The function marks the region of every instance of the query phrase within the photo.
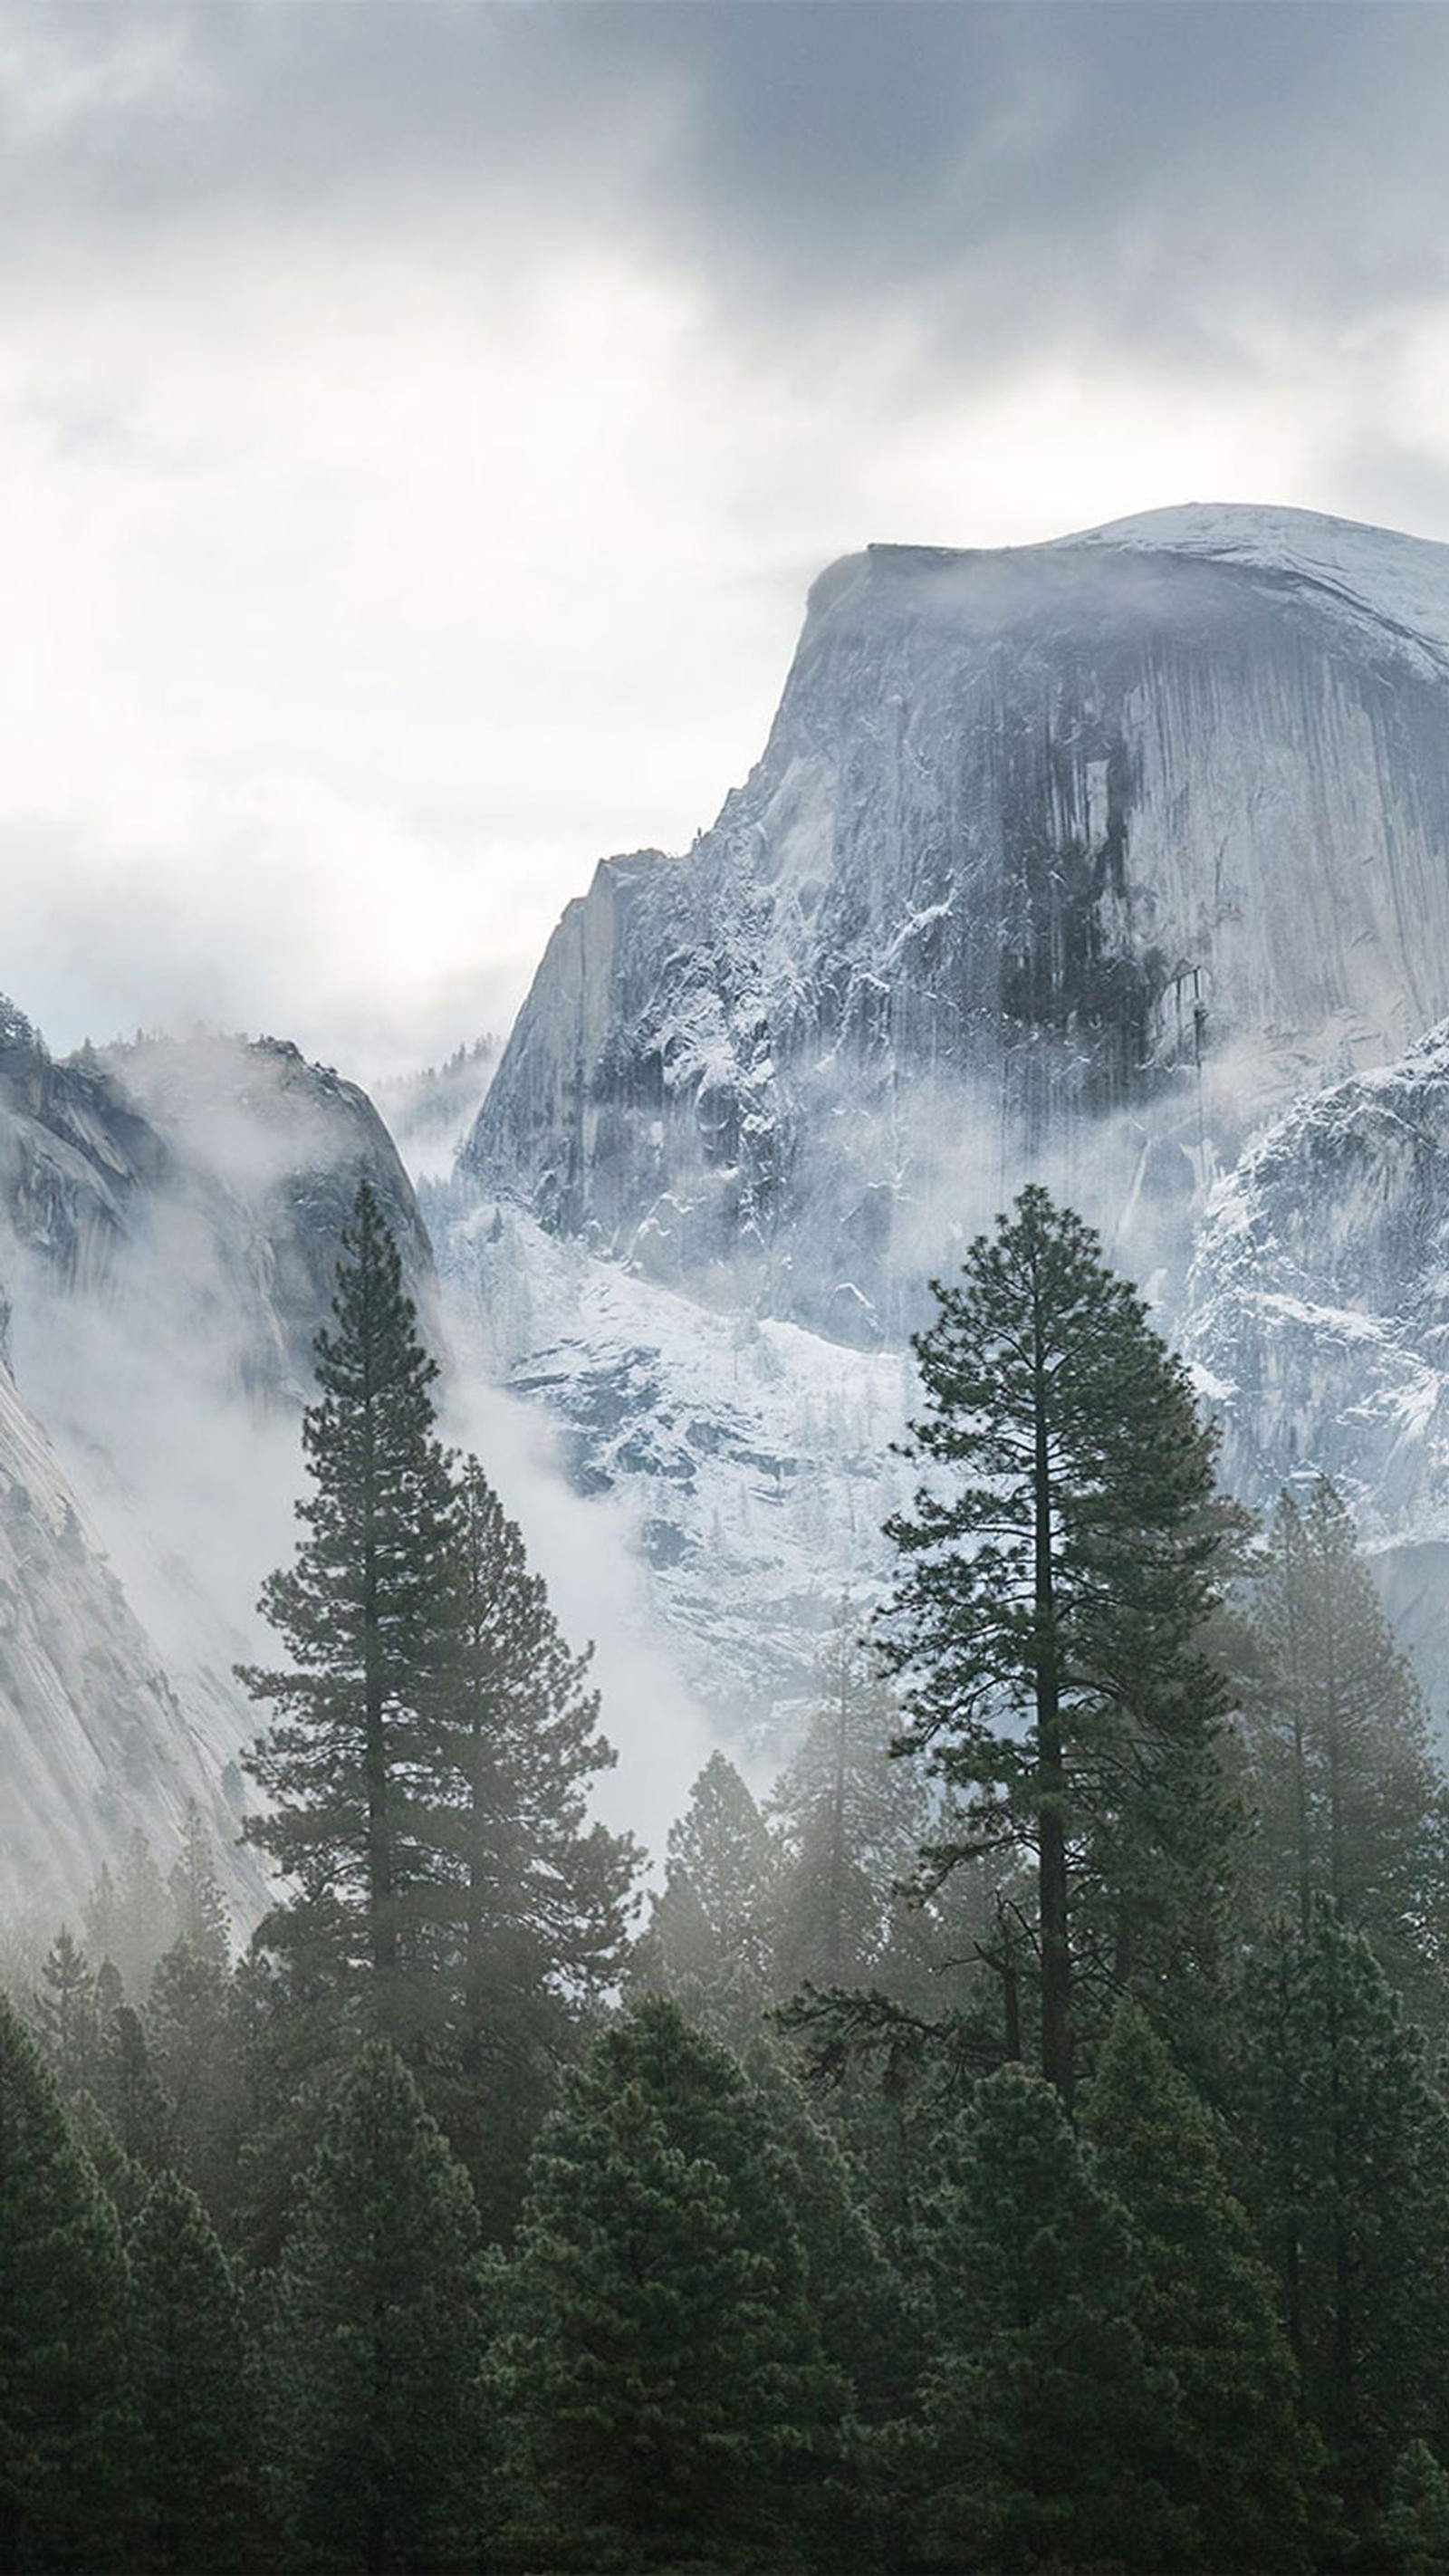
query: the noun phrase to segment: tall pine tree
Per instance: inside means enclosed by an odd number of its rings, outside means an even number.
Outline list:
[[[1330,1482],[1319,1478],[1304,1506],[1284,1492],[1269,1530],[1264,1571],[1253,1592],[1249,1618],[1251,1655],[1240,1719],[1257,1830],[1250,1848],[1251,1886],[1264,1918],[1287,1906],[1306,1927],[1317,1895],[1367,1936],[1391,1979],[1419,2010],[1428,2009],[1449,1960],[1449,1783],[1434,1752],[1423,1694],[1397,1646],[1346,1508]]]
[[[912,1427],[913,1453],[928,1469],[912,1509],[888,1525],[902,1563],[880,1633],[907,1690],[903,1750],[922,1754],[970,1804],[960,1848],[1029,1850],[1036,1866],[1043,2073],[1067,2100],[1073,2081],[1073,1989],[1094,1971],[1116,1986],[1129,1975],[1180,1974],[1185,1956],[1211,1947],[1228,1841],[1228,1812],[1216,1793],[1216,1732],[1226,1706],[1226,1689],[1201,1648],[1239,1518],[1214,1495],[1214,1435],[1198,1421],[1184,1370],[1149,1327],[1141,1301],[1103,1263],[1096,1236],[1034,1185],[967,1253],[959,1285],[936,1285],[937,1318],[914,1342],[928,1409]]]
[[[623,1959],[636,1847],[586,1818],[588,1785],[615,1757],[598,1730],[599,1696],[587,1683],[588,1653],[574,1654],[559,1631],[541,1578],[529,1570],[523,1541],[475,1459],[467,1460],[456,1482],[452,1521],[450,1657],[431,1715],[425,1773],[420,1777],[418,1831],[435,1848],[439,1968],[449,1990],[449,2069],[437,2101],[450,2136],[470,2168],[489,2232],[504,2233],[517,2212],[528,2150],[577,2020],[617,1978]]]
[[[331,1969],[342,1993],[361,1991],[368,2027],[398,2034],[414,2023],[429,1966],[425,1889],[436,1868],[419,1815],[431,1708],[450,1649],[451,1492],[430,1390],[438,1370],[417,1339],[415,1307],[403,1291],[399,1253],[369,1182],[362,1182],[343,1239],[331,1328],[316,1339],[319,1396],[304,1414],[302,1440],[313,1488],[295,1507],[305,1530],[293,1566],[267,1578],[260,1607],[293,1658],[285,1670],[241,1669],[248,1690],[279,1713],[248,1756],[248,1766],[272,1803],[245,1828],[298,1890],[268,1917],[261,1937],[280,1946],[302,1944]]]

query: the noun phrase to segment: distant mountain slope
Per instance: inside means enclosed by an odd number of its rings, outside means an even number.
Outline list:
[[[40,1428],[21,1404],[8,1371],[0,1366],[0,1915],[33,1899],[75,1908],[102,1858],[119,1850],[134,1827],[148,1831],[161,1850],[179,1832],[190,1800],[208,1820],[220,1850],[230,1850],[238,1819],[227,1795],[224,1763],[183,1710]],[[232,1891],[245,1903],[256,1882],[249,1868],[230,1868]]]
[[[1262,1498],[1303,1468],[1325,1472],[1345,1487],[1370,1535],[1449,1539],[1449,1028],[1440,1027],[1395,1063],[1307,1096],[1263,1133],[1215,1195],[1203,1227],[1186,1300],[1184,1335],[1226,1422],[1229,1470],[1239,1488]]]
[[[1194,505],[996,554],[878,546],[821,576],[762,761],[689,854],[607,860],[556,930],[463,1156],[442,1261],[499,1313],[498,1364],[561,1424],[574,1477],[626,1499],[682,1657],[727,1721],[744,1722],[725,1670],[744,1671],[757,1725],[799,1702],[811,1633],[841,1582],[863,1595],[880,1579],[909,1374],[894,1357],[927,1305],[925,1284],[1033,1171],[1102,1228],[1110,1258],[1147,1284],[1228,1408],[1233,1474],[1258,1496],[1308,1456],[1349,1482],[1381,1544],[1438,1524],[1440,1394],[1430,1277],[1437,1187],[1399,1114],[1429,1064],[1335,1090],[1355,1069],[1386,1065],[1449,1013],[1449,549],[1307,512]],[[1310,1094],[1220,1205],[1190,1291],[1187,1272],[1210,1186],[1262,1123]],[[1449,1570],[1410,1548],[1383,1560],[1423,1628],[1449,1608]],[[1364,1135],[1336,1162],[1322,1139],[1347,1117]]]
[[[194,1794],[229,1838],[241,1785],[234,1759],[257,1725],[231,1666],[257,1642],[253,1607],[262,1575],[292,1549],[292,1504],[303,1483],[296,1414],[312,1382],[311,1342],[328,1309],[342,1225],[363,1172],[382,1195],[424,1306],[434,1303],[431,1253],[405,1173],[374,1109],[359,1090],[275,1040],[148,1041],[56,1063],[18,1011],[0,1013],[0,1264],[12,1375],[0,1377],[0,1518],[7,1477],[14,1510],[8,1530],[19,1642],[0,1658],[0,1791],[11,1833],[0,1880],[74,1893],[137,1821],[163,1838]],[[236,1854],[228,1862],[237,1901],[255,1908],[260,1876]]]
[[[878,546],[821,576],[762,762],[686,858],[647,852],[605,862],[556,930],[463,1156],[477,1184],[515,1196],[543,1222],[725,1308],[744,1301],[850,1341],[897,1340],[915,1312],[949,1212],[979,1218],[1026,1167],[1054,1169],[1111,1226],[1133,1219],[1132,1257],[1151,1260],[1159,1231],[1181,1229],[1204,1145],[1229,1160],[1256,1119],[1326,1071],[1385,1060],[1449,1010],[1449,550],[1304,514],[1224,508],[1163,513],[1043,546],[988,553]]]

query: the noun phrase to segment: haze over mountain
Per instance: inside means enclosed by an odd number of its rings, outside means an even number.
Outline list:
[[[853,1342],[899,1341],[950,1221],[974,1221],[1019,1169],[1057,1166],[1113,1228],[1145,1197],[1151,1225],[1192,1191],[1203,1141],[1230,1155],[1252,1122],[1322,1069],[1383,1061],[1449,1009],[1449,550],[1290,512],[1183,509],[1043,546],[984,553],[880,546],[821,575],[764,758],[683,861],[648,852],[605,862],[555,934],[463,1158],[469,1175],[524,1202],[552,1233],[577,1236],[706,1301],[749,1302]]]
[[[927,1278],[1034,1173],[1103,1228],[1109,1255],[1149,1288],[1227,1419],[1232,1475],[1255,1501],[1294,1471],[1324,1465],[1352,1490],[1391,1592],[1427,1615],[1449,1560],[1445,1272],[1436,1249],[1449,1042],[1428,1035],[1449,1016],[1449,548],[1291,510],[1183,507],[1041,545],[987,552],[881,545],[822,574],[762,760],[687,854],[609,858],[558,927],[450,1179],[425,1114],[418,1149],[424,1233],[396,1156],[362,1095],[271,1042],[142,1046],[55,1068],[16,1023],[0,1106],[15,1381],[11,1482],[41,1508],[32,1598],[51,1598],[72,1512],[85,1541],[66,1599],[131,1675],[124,1751],[63,1655],[13,1678],[11,1774],[25,1782],[27,1851],[100,1849],[123,1813],[173,1814],[184,1787],[214,1787],[252,1724],[225,1673],[259,1575],[285,1553],[299,1407],[344,1205],[360,1169],[381,1176],[424,1304],[435,1296],[467,1436],[508,1446],[526,1534],[633,1573],[644,1593],[623,1619],[655,1661],[627,1722],[662,1744],[704,1704],[735,1747],[777,1746],[799,1721],[820,1630],[877,1582]]]

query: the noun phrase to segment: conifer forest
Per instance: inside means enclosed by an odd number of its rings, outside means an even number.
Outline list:
[[[894,1576],[879,1601],[839,1600],[804,1738],[766,1795],[716,1750],[656,1862],[591,1818],[590,1786],[612,1758],[585,1647],[566,1637],[480,1462],[443,1446],[430,1358],[379,1201],[364,1183],[341,1243],[331,1324],[318,1338],[294,1556],[262,1586],[275,1659],[243,1674],[257,1712],[247,1835],[271,1869],[271,1909],[239,1955],[200,1816],[174,1854],[136,1837],[75,1922],[39,1926],[0,1963],[0,2567],[7,2576],[1057,2576],[1430,2576],[1449,2567],[1449,1781],[1338,1493],[1307,1479],[1259,1526],[1224,1495],[1191,1384],[1087,1226],[1034,1185],[965,1253],[916,1340],[915,1498],[889,1524]]]

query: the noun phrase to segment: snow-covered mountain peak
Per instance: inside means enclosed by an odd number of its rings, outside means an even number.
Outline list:
[[[1190,503],[1137,515],[1055,541],[1057,547],[1087,547],[1194,557],[1307,582],[1347,607],[1368,614],[1402,645],[1421,644],[1449,659],[1449,545],[1299,508],[1228,503]]]
[[[1112,1230],[1122,1210],[1183,1213],[1211,1159],[1231,1162],[1247,1133],[1306,1086],[1395,1056],[1449,1011],[1449,549],[1302,513],[1220,506],[1157,513],[1041,546],[990,551],[883,545],[821,575],[762,760],[688,855],[607,861],[556,932],[465,1150],[464,1173],[542,1220],[716,1306],[742,1301],[849,1341],[890,1342],[914,1320],[947,1225],[984,1222],[1021,1173],[1035,1168]]]

